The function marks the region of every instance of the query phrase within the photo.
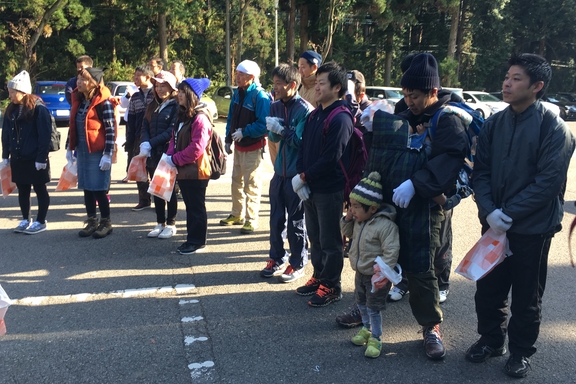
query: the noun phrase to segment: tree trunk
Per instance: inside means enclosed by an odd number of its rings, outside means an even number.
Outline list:
[[[390,24],[386,30],[385,58],[385,71],[384,82],[385,86],[390,86],[391,82],[392,59],[393,57],[393,47],[394,29]]]
[[[456,46],[458,33],[458,29],[460,16],[460,3],[453,7],[450,11],[451,22],[451,26],[448,44],[447,53],[447,57],[454,59],[456,50]]]
[[[237,63],[240,63],[242,61],[243,41],[244,23],[245,17],[249,4],[249,0],[240,0],[240,11],[238,32],[237,51]]]
[[[466,12],[468,4],[468,0],[461,0],[460,10],[460,19],[458,28],[458,32],[456,44],[456,57],[458,64],[456,74],[459,79],[460,69],[462,63],[462,59],[464,31],[467,21],[466,16]]]
[[[336,0],[330,0],[327,24],[328,27],[327,34],[323,47],[322,51],[323,55],[323,62],[329,57],[331,56],[332,44],[335,27],[337,21],[334,16],[335,14]]]
[[[167,15],[164,13],[159,13],[158,16],[158,33],[159,37],[160,55],[165,64],[166,68],[168,68],[168,63],[167,40]]]
[[[293,64],[295,55],[295,31],[296,9],[296,0],[290,0],[290,4],[289,17],[287,32],[287,47],[286,60],[288,64]]]
[[[545,56],[546,38],[541,38],[539,42],[538,53],[540,56],[545,57]]]
[[[300,7],[300,30],[299,34],[300,38],[300,53],[304,52],[304,51],[308,50],[309,37],[308,32],[308,5],[305,4]]]

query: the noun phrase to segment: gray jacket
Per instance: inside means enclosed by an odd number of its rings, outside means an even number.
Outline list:
[[[563,214],[563,208],[559,198],[559,194],[565,182],[569,163],[576,144],[575,139],[564,122],[545,107],[539,100],[518,115],[509,107],[487,119],[480,134],[474,163],[473,186],[481,223],[486,224],[486,216],[498,207],[514,220],[509,232],[527,235],[538,234],[550,234],[559,230]]]

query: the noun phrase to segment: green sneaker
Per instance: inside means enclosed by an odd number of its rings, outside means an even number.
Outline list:
[[[369,329],[362,327],[360,331],[351,339],[352,343],[358,346],[363,346],[367,344],[372,335]]]
[[[374,337],[370,337],[369,341],[368,339],[367,347],[365,352],[365,356],[368,357],[372,358],[376,358],[380,355],[382,347],[382,343],[381,340]]]
[[[231,215],[230,215],[225,219],[220,220],[220,225],[224,226],[233,225],[240,225],[244,224],[244,220],[242,218]]]
[[[247,219],[240,231],[243,234],[250,234],[254,232],[255,230],[255,226],[248,220]]]

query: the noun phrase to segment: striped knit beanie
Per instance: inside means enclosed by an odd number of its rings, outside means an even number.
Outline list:
[[[350,198],[355,200],[365,205],[370,206],[377,205],[379,208],[382,203],[383,198],[382,191],[382,186],[380,182],[381,178],[380,174],[374,171],[369,174],[367,178],[363,178],[353,189],[350,194]]]

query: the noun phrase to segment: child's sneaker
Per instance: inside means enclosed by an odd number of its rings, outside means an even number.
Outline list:
[[[351,339],[352,343],[358,346],[363,346],[367,344],[372,335],[370,330],[366,327],[362,327],[360,331]]]
[[[37,221],[34,221],[27,229],[22,232],[29,235],[33,235],[41,232],[46,231],[47,227],[46,222],[43,224]]]
[[[30,220],[24,219],[19,224],[13,231],[15,233],[22,233],[27,229],[29,228],[31,224]]]
[[[365,352],[365,356],[368,357],[372,358],[376,358],[380,355],[382,347],[382,342],[381,340],[374,337],[370,337],[369,341],[368,339],[367,347]]]
[[[289,265],[280,277],[280,280],[285,283],[292,282],[304,276],[304,268],[296,269],[295,269],[290,265]]]
[[[166,225],[157,237],[160,239],[167,239],[171,237],[177,233],[177,229],[176,229],[175,225]]]
[[[268,259],[266,266],[262,271],[261,269],[260,275],[265,278],[270,278],[274,276],[278,276],[282,275],[283,272],[286,265],[285,263],[279,263],[272,259]]]
[[[148,233],[147,237],[150,238],[158,238],[158,236],[162,233],[164,229],[164,225],[159,223],[159,224],[156,225],[152,231]]]

